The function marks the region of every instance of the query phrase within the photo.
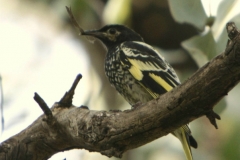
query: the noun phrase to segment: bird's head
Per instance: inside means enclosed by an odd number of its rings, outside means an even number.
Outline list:
[[[88,30],[83,32],[82,35],[92,36],[100,40],[106,46],[108,50],[113,47],[122,43],[122,42],[129,41],[138,41],[143,42],[143,39],[139,34],[125,26],[121,25],[107,25],[102,28],[98,30]]]

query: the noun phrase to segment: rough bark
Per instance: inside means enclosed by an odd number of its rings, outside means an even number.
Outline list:
[[[228,34],[230,39],[226,48],[225,52],[216,57],[200,69],[190,78],[184,83],[170,92],[160,96],[160,97],[145,104],[137,104],[134,108],[123,111],[100,111],[90,110],[86,107],[76,107],[72,105],[72,99],[74,91],[81,76],[78,76],[71,88],[57,104],[56,102],[50,110],[43,100],[36,94],[34,98],[45,113],[23,131],[3,142],[0,146],[0,160],[41,160],[46,159],[58,152],[75,148],[84,149],[91,151],[98,152],[110,157],[112,156],[119,157],[126,151],[140,146],[166,135],[181,126],[201,116],[206,115],[214,126],[217,128],[215,118],[219,119],[220,117],[212,111],[214,105],[230,91],[240,80],[240,35],[235,27],[234,23],[228,23],[227,28]]]

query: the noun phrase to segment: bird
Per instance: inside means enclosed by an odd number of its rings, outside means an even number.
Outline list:
[[[102,29],[88,30],[83,31],[82,35],[86,36],[90,36],[95,38],[101,41],[105,47],[107,51],[105,59],[105,73],[111,84],[124,98],[128,103],[132,106],[139,103],[145,103],[153,99],[155,99],[160,95],[165,93],[171,90],[179,85],[180,81],[176,73],[172,67],[164,58],[161,54],[150,45],[144,42],[143,38],[137,33],[133,30],[123,25],[117,24],[105,25]],[[197,148],[197,144],[196,140],[192,137],[191,131],[188,124],[179,128],[172,132],[173,135],[179,139],[182,144],[187,160],[192,160],[193,158],[192,154],[191,147]]]

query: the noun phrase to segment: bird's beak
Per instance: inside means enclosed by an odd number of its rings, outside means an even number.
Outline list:
[[[97,30],[89,30],[85,31],[80,35],[91,36],[98,38],[104,38],[105,36],[103,35],[105,34]]]

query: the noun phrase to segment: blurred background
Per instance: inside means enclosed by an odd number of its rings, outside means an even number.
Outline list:
[[[227,41],[225,26],[227,22],[234,21],[240,29],[240,0],[183,0],[179,1],[173,0],[70,0],[24,0],[20,1],[12,0],[0,0],[0,68],[3,96],[2,102],[3,106],[4,128],[0,138],[1,142],[18,133],[32,123],[42,112],[33,99],[34,92],[39,93],[49,106],[58,101],[69,88],[78,73],[82,74],[83,78],[77,88],[73,103],[75,106],[86,105],[92,110],[129,109],[130,107],[116,91],[110,85],[104,74],[103,64],[106,51],[98,41],[92,42],[85,37],[80,37],[78,31],[73,27],[64,6],[71,6],[74,15],[81,26],[85,29],[96,29],[108,24],[117,23],[126,25],[140,33],[147,43],[155,46],[173,66],[182,82],[192,75],[196,70],[217,55],[224,51]],[[240,87],[236,86],[214,109],[223,119],[217,123],[220,129],[216,130],[210,123],[205,116],[191,122],[192,133],[198,142],[198,149],[193,149],[194,160],[224,160],[228,159],[235,160],[240,159],[240,119],[239,114],[240,110],[238,99],[240,92]],[[184,152],[179,141],[170,134],[136,149],[129,151],[123,155],[123,160],[185,160]],[[54,160],[96,160],[113,160],[118,158],[109,158],[96,153],[76,149],[59,153],[49,159]]]

